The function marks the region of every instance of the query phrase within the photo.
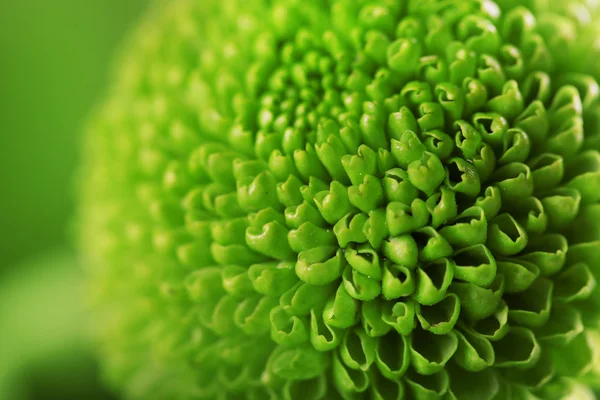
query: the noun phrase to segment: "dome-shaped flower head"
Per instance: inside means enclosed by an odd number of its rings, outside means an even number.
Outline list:
[[[596,283],[600,273],[600,35],[594,24],[595,2],[566,0],[177,0],[155,7],[125,49],[107,101],[90,124],[84,160],[79,225],[88,268],[95,326],[107,379],[130,399],[396,399],[435,400],[584,399],[591,395],[580,382],[592,383],[600,368],[600,293]]]

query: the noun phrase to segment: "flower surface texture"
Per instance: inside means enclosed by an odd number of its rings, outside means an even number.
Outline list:
[[[515,0],[179,0],[155,6],[125,46],[106,100],[90,122],[84,153],[78,225],[87,268],[94,326],[107,380],[131,399],[404,399],[427,400],[586,399],[600,367],[600,295],[596,280],[600,275],[600,34],[594,23],[595,2]]]

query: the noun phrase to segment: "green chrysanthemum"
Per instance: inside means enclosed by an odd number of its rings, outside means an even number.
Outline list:
[[[86,152],[80,221],[106,375],[131,398],[156,399],[324,399],[347,398],[392,399],[582,399],[590,395],[571,378],[586,377],[590,382],[599,368],[600,314],[596,280],[600,273],[600,63],[600,36],[593,26],[593,1],[439,0],[181,0],[156,8],[129,45],[107,103],[91,125]]]

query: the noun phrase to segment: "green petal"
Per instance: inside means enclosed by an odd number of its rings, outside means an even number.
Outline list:
[[[496,276],[496,261],[490,250],[485,246],[481,244],[462,249],[455,253],[453,259],[455,264],[454,273],[454,277],[472,284],[485,287],[491,284],[494,280]]]
[[[505,286],[505,293],[507,294],[523,292],[529,288],[538,277],[540,275],[540,271],[536,264],[522,260],[514,259],[509,259],[497,262],[498,272],[504,276]]]
[[[358,310],[360,306],[359,302],[348,294],[343,284],[340,285],[335,294],[331,295],[327,303],[323,312],[323,319],[326,324],[339,328],[347,328],[356,324],[358,317]]]
[[[310,313],[312,308],[316,306],[321,306],[335,289],[335,285],[321,286],[314,286],[301,282],[300,282],[280,296],[280,304],[288,314],[296,316],[306,316]]]
[[[388,204],[386,208],[386,221],[391,235],[396,236],[414,231],[426,225],[429,218],[429,212],[426,203],[417,197],[409,206],[402,203],[394,202]]]
[[[467,371],[478,372],[494,365],[495,359],[495,355],[494,350],[489,340],[472,332],[469,330],[455,330],[455,333],[458,339],[458,347],[453,359],[454,359],[459,366]]]
[[[361,273],[354,269],[349,265],[347,265],[342,275],[344,287],[349,295],[358,300],[363,301],[369,301],[374,299],[381,293],[381,284],[376,279],[372,279],[368,276]]]
[[[308,331],[306,321],[295,316],[289,316],[281,306],[279,306],[272,309],[270,313],[271,331],[271,338],[277,343],[281,345],[290,347],[297,346],[307,341],[308,341]]]
[[[310,311],[310,341],[312,345],[316,350],[324,352],[329,351],[338,347],[342,339],[342,331],[339,329],[329,325],[323,321],[323,316],[314,309]]]
[[[231,266],[226,266],[221,270],[222,282],[223,288],[231,295],[243,298],[247,297],[254,292],[253,284],[250,278],[248,268],[233,265]],[[293,275],[292,286],[298,279]],[[290,287],[286,287],[287,290]]]
[[[498,341],[492,343],[496,357],[495,367],[500,368],[525,367],[531,367],[537,362],[541,354],[541,348],[531,330],[520,327],[510,327],[506,336]]]
[[[417,270],[417,286],[416,291],[412,297],[419,303],[425,305],[431,305],[435,304],[444,298],[447,290],[452,282],[454,271],[454,263],[449,259],[445,258],[433,262]]]
[[[499,188],[495,186],[489,186],[483,191],[483,195],[477,198],[474,205],[483,209],[487,220],[491,220],[497,215],[500,210],[502,206],[501,195]]]
[[[280,296],[295,285],[298,281],[294,268],[294,263],[290,262],[272,262],[270,263],[265,263],[252,265],[247,271],[247,275],[255,291],[268,296]]]
[[[511,214],[507,213],[502,213],[489,222],[488,227],[488,231],[486,244],[493,253],[503,256],[511,256],[519,253],[527,246],[528,240],[528,235],[524,228],[515,220]]]
[[[480,372],[471,372],[463,370],[459,368],[450,368],[450,390],[456,399],[467,400],[493,400],[500,390],[500,379],[495,371],[491,369],[487,369]]]
[[[455,248],[462,248],[486,243],[488,226],[484,211],[479,207],[475,206],[467,209],[452,221],[452,225],[447,225],[438,232]]]
[[[413,161],[408,165],[407,170],[410,182],[418,189],[428,195],[431,196],[444,180],[445,176],[444,166],[438,157],[433,153],[425,151],[422,156],[417,160]]]
[[[532,328],[538,328],[544,325],[548,321],[552,304],[553,282],[540,276],[526,291],[505,296],[504,299],[507,303],[509,307],[509,311],[508,316],[510,321],[522,326]]]
[[[398,202],[410,205],[414,199],[418,198],[418,191],[411,183],[405,170],[399,168],[395,168],[385,172],[383,180],[384,191],[386,198],[389,202]]]
[[[446,370],[443,370],[439,372],[431,375],[421,375],[417,373],[410,373],[410,375],[405,378],[407,386],[415,400],[438,400],[448,392],[450,379]]]
[[[578,263],[565,268],[554,280],[554,297],[560,299],[565,302],[571,302],[588,298],[592,294],[596,287],[596,280],[587,264],[583,263]]]
[[[355,249],[349,248],[344,251],[344,256],[349,265],[355,270],[371,279],[378,281],[382,279],[382,267],[380,264],[379,254],[371,247],[367,245],[360,245]]]
[[[518,128],[512,128],[507,131],[503,143],[503,149],[502,156],[497,160],[500,165],[516,162],[522,163],[527,161],[531,148],[531,143],[528,135],[522,130]]]
[[[383,313],[384,301],[378,298],[371,301],[365,302],[362,304],[361,313],[362,318],[361,319],[364,331],[371,337],[379,337],[385,335],[393,328],[383,320]]]
[[[397,299],[397,298],[409,296],[414,293],[416,285],[415,280],[415,273],[403,266],[388,263],[384,264],[383,277],[381,284],[381,290],[384,298],[388,300]]]
[[[449,162],[446,167],[446,185],[454,191],[465,194],[466,196],[473,197],[479,194],[481,187],[481,182],[476,168],[470,163],[464,159],[455,157],[449,160]]]
[[[588,150],[571,159],[567,164],[565,178],[569,180],[566,187],[576,189],[581,195],[581,200],[583,204],[588,204],[596,202],[600,199],[599,190],[600,192],[600,153],[595,150]]]
[[[457,210],[456,193],[453,191],[441,186],[440,191],[428,198],[426,203],[432,219],[431,226],[436,229],[441,225],[453,220],[458,214]]]
[[[527,165],[520,163],[511,163],[500,168],[493,174],[492,179],[501,191],[502,202],[507,204],[518,203],[521,199],[526,198],[532,195],[534,185],[532,175],[530,169]]]
[[[446,365],[458,348],[458,340],[454,332],[443,335],[437,335],[424,331],[415,331],[412,337],[412,341],[410,349],[411,359],[411,364],[415,371],[422,375],[431,375],[444,370]]]
[[[339,349],[339,354],[343,363],[352,369],[359,370],[368,371],[370,366],[375,362],[375,353],[376,341],[377,339],[369,337],[361,328],[354,328],[346,331]]]
[[[504,279],[502,275],[497,275],[489,288],[485,288],[469,283],[453,282],[449,289],[454,293],[460,298],[461,310],[465,316],[473,320],[480,320],[488,317],[494,314],[498,308],[504,292]]]
[[[418,252],[419,256],[419,261],[426,263],[434,261],[443,258],[451,256],[453,251],[447,240],[431,227],[429,226],[420,229],[412,233],[412,236],[418,244],[419,248]]]
[[[333,282],[341,276],[345,261],[341,254],[341,250],[337,250],[333,247],[316,247],[309,250],[303,251],[298,255],[298,260],[295,267],[296,275],[303,281],[311,285],[326,285]]]
[[[306,380],[317,377],[325,371],[328,365],[328,359],[324,353],[319,352],[311,347],[297,347],[292,349],[278,348],[272,353],[270,363],[271,370],[275,375],[287,380]]]
[[[509,328],[508,321],[508,306],[502,301],[495,312],[488,317],[472,322],[469,329],[475,334],[492,341],[497,341],[504,337],[507,333]]]
[[[540,341],[544,345],[548,344],[554,347],[564,347],[576,337],[583,332],[584,328],[580,313],[572,306],[556,301],[553,305],[548,323],[536,331],[536,336]]]
[[[283,388],[283,393],[282,398],[286,400],[299,400],[303,399],[320,400],[325,398],[327,389],[327,383],[324,376],[320,376],[307,380],[291,380],[286,382]]]
[[[565,347],[556,347],[552,349],[553,362],[556,367],[558,373],[563,376],[576,377],[583,375],[591,369],[595,361],[594,356],[598,350],[597,345],[593,340],[589,332],[584,331],[573,339]]]
[[[371,379],[370,398],[374,400],[401,400],[405,399],[405,391],[403,382],[401,380],[393,379],[387,379],[380,373],[378,369],[373,369],[370,375]]]
[[[393,332],[378,339],[375,351],[375,362],[382,375],[388,379],[397,381],[404,376],[410,364],[410,352],[411,344],[408,336],[403,336]]]
[[[384,241],[382,250],[386,258],[398,265],[411,269],[416,268],[418,262],[419,250],[416,242],[412,235],[402,235],[400,236],[392,237],[385,241]]]
[[[383,321],[393,327],[400,335],[405,336],[409,335],[416,326],[415,309],[415,304],[411,301],[399,301],[395,303],[387,302],[383,306],[382,317]]]
[[[452,331],[458,320],[460,312],[460,302],[457,296],[451,293],[446,295],[446,297],[434,305],[430,306],[417,305],[417,316],[423,329],[439,335],[447,334]]]
[[[345,395],[352,393],[361,393],[367,390],[370,385],[369,375],[364,370],[357,370],[349,368],[341,362],[338,355],[333,356],[332,370],[334,383],[339,392]]]
[[[564,174],[564,162],[562,157],[558,155],[549,153],[544,153],[530,160],[528,163],[532,171],[532,175],[536,192],[542,192],[555,187],[562,181]]]
[[[564,236],[557,234],[547,234],[542,236],[536,237],[531,239],[525,254],[519,256],[518,258],[522,260],[534,263],[539,267],[542,276],[550,276],[561,270],[565,263],[568,246],[567,240]]]

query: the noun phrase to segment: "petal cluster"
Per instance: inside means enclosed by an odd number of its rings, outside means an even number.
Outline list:
[[[600,73],[595,63],[600,35],[593,26],[594,6],[588,3],[496,0],[316,1],[284,0],[177,1],[153,11],[128,46],[106,102],[90,125],[82,175],[80,225],[82,248],[89,261],[90,290],[107,377],[131,398],[158,399],[324,399],[347,398],[392,399],[558,399],[585,393],[573,380],[600,370],[595,357],[599,348],[597,279],[600,244]]]

